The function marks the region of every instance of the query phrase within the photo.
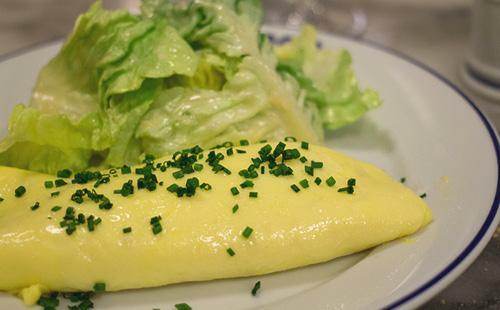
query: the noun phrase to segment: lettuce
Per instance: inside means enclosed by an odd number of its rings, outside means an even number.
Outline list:
[[[312,26],[308,25],[303,28],[301,33],[290,42],[277,48],[276,52],[279,62],[277,69],[285,79],[295,79],[299,86],[306,94],[306,100],[315,104],[319,109],[324,127],[331,129],[342,127],[354,122],[369,110],[377,107],[382,103],[378,93],[371,89],[361,90],[352,68],[352,61],[350,53],[344,49],[337,51],[326,49],[321,49],[317,47],[316,31]]]
[[[381,104],[377,94],[370,90],[361,91],[351,68],[351,60],[347,51],[317,50],[314,29],[308,28],[294,41],[275,49],[265,34],[260,32],[262,9],[259,0],[194,0],[190,1],[142,0],[141,14],[135,15],[123,10],[106,11],[99,0],[77,20],[73,31],[59,52],[40,72],[28,106],[17,105],[9,121],[9,134],[0,144],[0,164],[51,173],[63,169],[82,170],[94,166],[117,166],[136,163],[145,153],[161,156],[197,144],[203,147],[212,147],[228,141],[274,139],[290,136],[316,143],[321,142],[324,128],[338,128],[354,121],[369,109]]]

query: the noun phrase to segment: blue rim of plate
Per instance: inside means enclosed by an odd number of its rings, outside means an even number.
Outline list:
[[[441,281],[454,270],[461,265],[464,260],[474,251],[486,235],[492,224],[498,212],[500,205],[500,174],[497,181],[496,193],[488,215],[479,230],[474,237],[460,254],[440,272],[416,289],[397,300],[383,307],[383,309],[394,309],[403,306],[418,297]],[[430,67],[407,55],[394,49],[373,41],[365,39],[360,40],[337,34],[329,36],[335,36],[377,49],[406,61],[427,72],[435,77],[453,90],[467,102],[473,109],[482,122],[489,134],[494,147],[497,161],[497,170],[500,171],[500,143],[497,137],[496,132],[492,125],[474,102],[457,86],[447,78]],[[61,40],[63,38],[59,37],[50,40],[33,44],[23,48],[12,51],[0,56],[0,62],[13,58],[34,50],[48,46]],[[284,43],[287,39],[281,39],[277,43]],[[322,46],[321,41],[317,45]],[[269,33],[269,30],[264,31]]]

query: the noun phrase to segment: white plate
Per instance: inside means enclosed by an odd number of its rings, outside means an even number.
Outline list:
[[[408,239],[389,243],[370,251],[310,267],[259,277],[173,285],[158,288],[105,294],[94,299],[97,309],[172,309],[175,303],[187,302],[195,309],[238,309],[261,308],[284,309],[342,309],[413,308],[425,302],[459,275],[477,256],[489,240],[498,223],[499,191],[499,146],[496,132],[474,104],[449,82],[430,69],[405,57],[372,45],[343,38],[323,35],[319,38],[325,47],[347,47],[353,55],[355,70],[363,85],[368,85],[379,91],[385,102],[381,108],[371,112],[355,125],[327,135],[327,144],[358,158],[377,164],[396,178],[406,177],[408,186],[420,193],[426,192],[428,202],[434,213],[435,221],[423,231]],[[20,54],[7,56],[0,64],[0,135],[5,134],[7,119],[14,104],[27,101],[38,71],[45,62],[58,51],[61,42],[54,42]],[[0,309],[24,309],[19,300],[6,294],[0,294]],[[279,41],[292,33],[281,29],[268,27],[268,31]],[[256,279],[262,280],[262,288],[257,299],[248,293]]]

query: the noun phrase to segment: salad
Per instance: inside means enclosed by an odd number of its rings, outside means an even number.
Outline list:
[[[320,144],[325,131],[351,124],[369,110],[382,104],[378,94],[371,89],[361,90],[353,71],[348,50],[321,49],[317,47],[315,28],[308,26],[291,42],[275,48],[261,30],[262,10],[260,0],[195,0],[189,1],[143,0],[140,13],[135,15],[125,10],[109,11],[103,9],[101,1],[97,1],[88,11],[79,17],[73,31],[57,54],[40,72],[29,103],[16,106],[9,120],[7,137],[0,142],[0,164],[47,173],[68,169],[79,171],[93,167],[105,167],[135,164],[145,154],[162,156],[193,145],[210,148],[226,142],[248,139],[252,142],[281,139],[290,136]]]

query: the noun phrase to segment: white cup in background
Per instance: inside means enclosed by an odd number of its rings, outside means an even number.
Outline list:
[[[500,0],[476,0],[473,7],[471,35],[470,47],[466,55],[465,64],[462,71],[462,76],[465,83],[468,87],[482,95],[499,102],[500,104]]]

